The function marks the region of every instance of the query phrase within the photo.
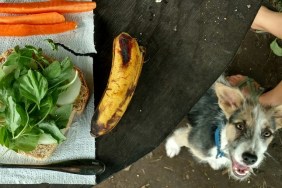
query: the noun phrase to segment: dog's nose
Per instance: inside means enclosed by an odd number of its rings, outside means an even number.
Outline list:
[[[254,164],[257,160],[257,156],[248,152],[244,152],[242,155],[243,161],[245,164],[250,165]]]

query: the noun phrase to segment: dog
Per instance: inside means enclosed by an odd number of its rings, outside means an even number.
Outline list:
[[[265,157],[265,154],[269,145],[273,139],[275,132],[282,127],[282,105],[274,107],[260,105],[258,101],[253,98],[242,93],[239,88],[230,86],[226,80],[221,77],[192,108],[187,117],[189,122],[187,126],[176,129],[167,139],[165,145],[167,156],[171,158],[178,155],[183,146],[188,147],[193,156],[200,162],[207,163],[215,170],[226,168],[229,174],[229,176],[237,180],[245,180],[253,173],[253,169],[259,167]]]

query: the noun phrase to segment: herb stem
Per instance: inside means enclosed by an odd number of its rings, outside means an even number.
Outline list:
[[[24,131],[27,127],[29,123],[29,116],[26,110],[27,116],[27,121],[24,127],[20,132],[21,133],[18,133],[15,137],[13,134],[13,139],[16,139],[24,133]]]
[[[34,104],[33,108],[28,112],[28,114],[32,113],[36,107],[38,105]]]
[[[33,126],[35,126],[39,124],[44,121],[47,117],[51,110],[51,109],[50,107],[48,111],[42,119]]]
[[[68,83],[67,84],[60,87],[57,88],[59,89],[65,89],[71,86],[76,80],[78,76],[78,71],[76,71],[75,74],[74,78]]]

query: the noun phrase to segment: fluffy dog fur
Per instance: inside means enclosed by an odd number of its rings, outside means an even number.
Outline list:
[[[214,85],[199,101],[191,110],[188,115],[189,125],[178,129],[168,138],[165,145],[167,154],[171,158],[179,154],[181,147],[188,147],[193,155],[201,162],[208,163],[214,170],[227,168],[231,177],[238,180],[244,180],[251,174],[253,168],[258,168],[265,156],[265,153],[273,137],[276,130],[282,127],[282,105],[275,107],[265,107],[260,105],[257,100],[244,96],[239,89],[229,86],[218,81]],[[217,157],[218,149],[215,143],[215,130],[220,127],[220,149],[225,155],[221,157]]]

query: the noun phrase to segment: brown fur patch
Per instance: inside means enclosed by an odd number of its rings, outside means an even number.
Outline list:
[[[229,124],[228,124],[226,128],[226,137],[227,135],[228,142],[233,142],[238,136],[238,132],[237,132],[235,127],[233,126],[235,125]]]
[[[218,98],[218,103],[220,107],[223,111],[226,117],[230,117],[243,103],[244,101],[244,97],[242,93],[241,93],[239,89],[230,87],[220,83],[216,83],[215,86],[215,92]]]

